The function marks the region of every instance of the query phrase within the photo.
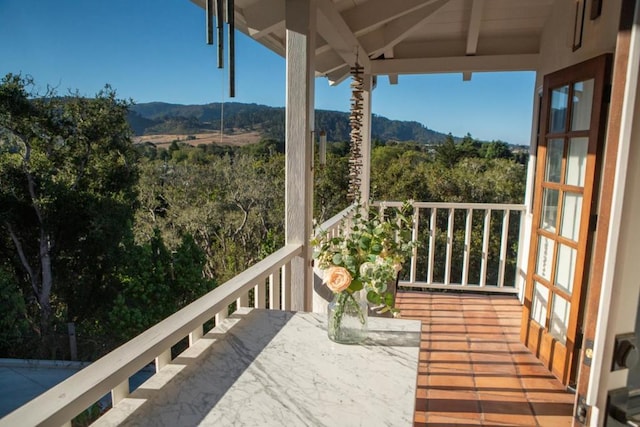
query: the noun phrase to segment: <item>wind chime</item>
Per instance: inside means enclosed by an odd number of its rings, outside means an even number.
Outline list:
[[[224,50],[223,46],[224,38],[224,24],[227,23],[228,37],[228,55],[229,77],[229,97],[235,97],[235,41],[234,32],[235,28],[234,5],[234,0],[206,0],[206,42],[209,46],[214,44],[214,13],[216,18],[217,42],[217,67],[220,69],[224,68]]]
[[[364,81],[362,75],[363,68],[356,62],[355,67],[351,67],[352,81],[350,86],[352,91],[350,113],[350,147],[349,170],[349,185],[347,194],[348,200],[352,202],[358,200],[361,195],[360,185],[361,183],[362,157],[361,149],[362,145],[362,134],[361,132],[363,116],[363,101]]]
[[[206,42],[209,46],[214,44],[214,13],[216,17],[217,42],[217,66],[220,70],[224,68],[224,49],[223,45],[224,39],[224,24],[227,23],[228,37],[228,63],[229,71],[228,75],[229,81],[229,97],[235,98],[235,38],[234,33],[235,27],[234,4],[234,0],[205,0],[206,6]],[[224,128],[224,89],[222,89],[222,97],[220,115],[220,143],[223,144]]]

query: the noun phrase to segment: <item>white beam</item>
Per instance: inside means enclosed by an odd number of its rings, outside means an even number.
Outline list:
[[[317,0],[319,14],[318,15],[318,32],[346,63],[352,66],[356,63],[356,57],[359,64],[363,66],[366,73],[370,67],[370,62],[367,53],[335,7],[331,0]]]
[[[466,55],[475,55],[477,51],[478,42],[479,38],[480,27],[484,5],[484,0],[472,0],[472,6],[469,23],[468,30],[467,38]]]
[[[534,71],[538,68],[539,60],[539,54],[525,54],[523,55],[499,55],[444,57],[430,58],[404,59],[377,60],[372,62],[372,74],[378,75],[395,74],[420,74],[474,72],[509,71]]]
[[[308,241],[312,232],[313,194],[312,155],[314,112],[315,55],[316,17],[316,0],[286,0],[286,121],[285,146],[286,150],[285,189],[285,243],[303,244],[302,254],[291,261],[291,310],[310,310],[312,305],[313,270],[311,264],[311,249]]]
[[[350,74],[350,67],[346,64],[341,67],[327,74],[326,76],[331,86],[334,86],[339,84],[347,78]]]
[[[436,0],[428,5],[410,14],[397,19],[388,23],[379,29],[369,33],[359,38],[359,41],[371,58],[377,57],[384,53],[388,49],[392,48],[406,38],[417,27],[422,25],[436,12],[450,0]]]
[[[285,29],[285,21],[280,21],[270,26],[258,31],[249,27],[248,30],[249,34],[253,39],[258,40],[263,38],[273,33],[277,33]]]
[[[285,11],[285,4],[284,0],[262,0],[240,9],[240,13],[246,23],[250,35],[255,38],[260,38],[278,28],[281,28]]]
[[[323,74],[327,74],[335,71],[344,67],[349,68],[349,64],[345,64],[345,62],[335,51],[331,50],[320,55],[316,55],[316,69],[319,73]]]
[[[437,0],[404,0],[400,1],[378,0],[370,0],[363,5],[345,10],[342,14],[344,20],[356,36],[362,35],[378,27],[405,15],[412,13],[432,3]]]

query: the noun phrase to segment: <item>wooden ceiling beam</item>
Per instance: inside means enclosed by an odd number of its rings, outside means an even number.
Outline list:
[[[318,0],[318,31],[321,36],[345,62],[351,66],[355,65],[356,61],[368,72],[371,65],[367,53],[335,7],[331,0]]]
[[[240,9],[240,13],[246,23],[249,34],[252,38],[259,39],[276,30],[284,27],[285,5],[284,0],[262,0]]]
[[[472,2],[472,6],[468,28],[467,36],[466,55],[475,55],[477,51],[478,44],[480,31],[480,27],[484,5],[485,0],[475,0]]]
[[[377,75],[403,74],[461,73],[468,72],[518,71],[534,71],[538,69],[540,56],[536,54],[508,55],[466,56],[407,59],[388,59],[372,61],[372,74]]]
[[[359,38],[360,42],[371,58],[375,58],[381,55],[387,50],[395,46],[411,34],[414,29],[422,25],[436,12],[443,6],[449,2],[449,0],[436,0],[428,5],[410,14],[394,20],[386,24],[377,30],[369,33]]]
[[[364,4],[346,10],[342,13],[342,17],[355,35],[360,36],[396,19],[416,11],[437,1],[438,0],[404,0],[400,1],[378,0],[370,0]]]
[[[335,86],[339,84],[343,81],[350,76],[350,68],[348,65],[344,65],[331,72],[326,74],[326,76],[331,86]]]

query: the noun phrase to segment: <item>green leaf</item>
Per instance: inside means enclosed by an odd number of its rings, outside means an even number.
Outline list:
[[[360,248],[364,250],[367,250],[371,244],[371,239],[368,237],[364,236],[360,238],[359,244]]]
[[[349,287],[350,290],[354,292],[359,291],[363,289],[363,284],[361,280],[359,279],[354,279],[351,283]]]
[[[351,255],[346,255],[343,260],[346,267],[351,270],[356,270],[356,258]]]
[[[394,304],[394,295],[391,293],[387,293],[385,296],[385,305],[392,307]]]
[[[380,254],[383,248],[381,244],[379,243],[375,243],[371,245],[370,249],[371,253],[376,255]]]
[[[332,261],[334,265],[338,266],[342,264],[343,258],[342,260],[342,255],[339,253],[338,253],[333,256]]]
[[[375,304],[380,304],[381,298],[379,294],[372,290],[367,293],[367,300],[372,303]]]

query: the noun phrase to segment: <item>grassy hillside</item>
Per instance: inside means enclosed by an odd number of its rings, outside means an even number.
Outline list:
[[[129,121],[136,135],[170,134],[181,135],[219,131],[221,111],[224,107],[224,132],[258,132],[265,138],[272,138],[280,141],[284,141],[284,122],[285,112],[283,107],[272,107],[255,104],[233,103],[214,103],[203,105],[185,105],[156,102],[137,104],[131,107]],[[442,142],[446,135],[430,129],[418,122],[391,120],[381,116],[374,115],[372,125],[372,138],[384,141],[413,141],[421,143],[433,143]],[[328,141],[349,141],[349,124],[348,113],[335,111],[316,110],[316,128],[327,132]]]

